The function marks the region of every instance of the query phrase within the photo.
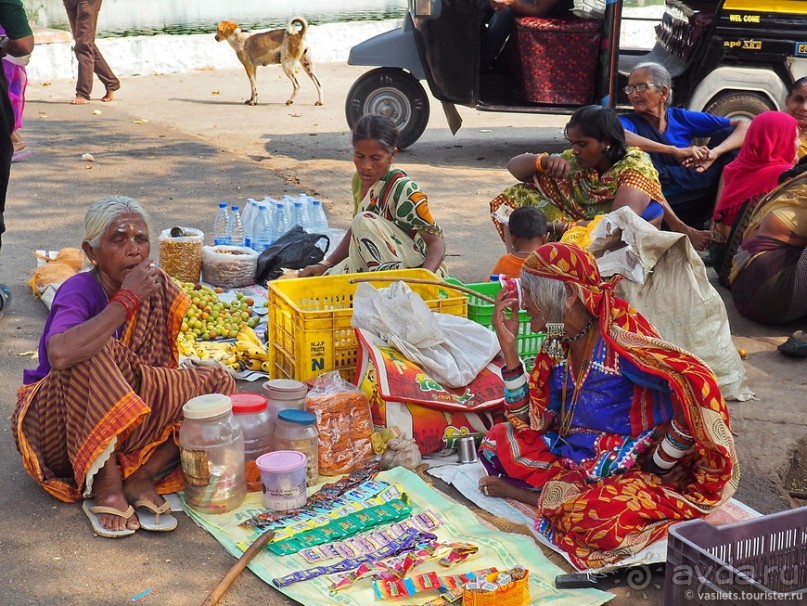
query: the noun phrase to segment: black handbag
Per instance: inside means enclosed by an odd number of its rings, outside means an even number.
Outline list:
[[[293,269],[300,269],[319,262],[323,259],[330,245],[330,240],[326,234],[307,234],[302,227],[296,225],[263,251],[262,251],[257,261],[255,280],[256,284],[261,284],[277,278],[281,275],[284,268]],[[324,250],[317,246],[322,239],[326,240]]]

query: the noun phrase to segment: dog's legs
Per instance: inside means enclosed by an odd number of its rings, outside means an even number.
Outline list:
[[[294,73],[294,69],[295,65],[294,62],[282,61],[282,68],[287,77],[289,78],[292,83],[293,87],[293,91],[291,97],[284,103],[287,105],[293,104],[294,101],[300,88],[299,83]]]
[[[256,66],[252,65],[253,64],[244,63],[244,67],[246,71],[250,83],[251,91],[251,97],[245,103],[245,104],[253,106],[257,105],[257,98],[258,98],[256,82]]]
[[[308,47],[304,51],[300,62],[303,68],[314,84],[316,88],[318,96],[318,100],[314,105],[321,106],[324,104],[323,99],[321,85],[314,71],[314,67],[309,54]]]

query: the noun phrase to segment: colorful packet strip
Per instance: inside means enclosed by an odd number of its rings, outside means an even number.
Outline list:
[[[320,566],[293,573],[287,576],[273,579],[272,583],[276,587],[283,587],[298,582],[312,579],[321,576],[354,570],[365,563],[386,558],[417,549],[419,544],[426,543],[436,540],[436,536],[429,533],[424,533],[411,529],[409,533],[383,548],[379,552],[357,558],[349,559],[327,566]]]
[[[489,574],[498,572],[497,568],[493,567],[479,570],[459,575],[454,575],[441,577],[441,581],[444,589],[448,590],[452,590],[456,588],[462,588],[467,583],[475,580],[479,578],[484,578]]]
[[[323,526],[297,534],[290,538],[280,541],[274,541],[266,546],[269,550],[277,555],[291,555],[309,547],[339,540],[351,536],[380,525],[397,521],[411,514],[411,506],[404,499],[395,499],[384,504],[334,520]]]
[[[374,591],[377,599],[394,599],[414,595],[422,592],[440,589],[441,585],[438,575],[434,572],[399,579],[374,581]]]
[[[248,528],[256,527],[263,530],[285,526],[288,523],[317,515],[332,509],[332,504],[340,497],[349,493],[353,495],[355,490],[363,483],[375,477],[381,470],[377,463],[373,465],[355,470],[338,480],[324,485],[315,493],[309,497],[306,506],[297,510],[281,512],[265,511],[241,522],[240,526]],[[370,497],[363,497],[355,500],[363,500]]]
[[[389,526],[364,533],[359,536],[342,541],[304,549],[299,552],[309,563],[315,563],[337,558],[351,558],[370,553],[375,551],[399,537],[406,531],[411,528],[425,532],[432,532],[442,524],[442,520],[435,514],[429,511],[424,511]]]
[[[419,605],[420,606],[446,606],[450,604],[457,604],[462,602],[464,591],[464,587],[460,586],[450,590],[446,590],[438,597],[432,600],[430,600]]]

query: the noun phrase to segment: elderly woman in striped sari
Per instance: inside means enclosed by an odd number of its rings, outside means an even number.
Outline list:
[[[94,268],[67,279],[56,293],[39,345],[39,367],[25,371],[11,427],[26,470],[48,493],[65,502],[83,501],[83,508],[97,535],[113,538],[132,534],[138,529],[166,531],[177,526],[167,502],[159,495],[182,488],[176,432],[182,417],[182,406],[189,398],[208,393],[233,393],[236,387],[232,378],[220,368],[178,369],[177,335],[190,301],[180,288],[150,260],[148,217],[141,205],[130,198],[116,196],[92,204],[86,213],[83,249]]]

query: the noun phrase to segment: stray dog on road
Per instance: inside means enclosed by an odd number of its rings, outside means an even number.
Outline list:
[[[244,103],[253,106],[257,104],[256,67],[280,63],[285,74],[292,81],[293,89],[291,97],[286,101],[287,105],[292,104],[299,90],[300,86],[294,73],[296,64],[300,63],[316,87],[318,96],[317,106],[323,106],[321,86],[314,71],[308,48],[305,42],[305,37],[308,27],[307,21],[302,17],[293,17],[287,27],[249,34],[242,31],[236,23],[229,21],[222,21],[218,24],[215,36],[216,41],[227,40],[234,50],[245,69],[251,86],[251,98]]]

